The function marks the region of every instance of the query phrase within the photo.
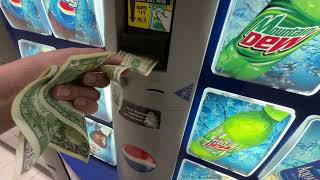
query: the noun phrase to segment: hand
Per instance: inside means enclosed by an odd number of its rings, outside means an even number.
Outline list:
[[[0,123],[0,134],[6,131],[14,126],[11,115],[11,109],[12,103],[17,94],[26,86],[33,81],[47,68],[52,65],[61,65],[66,61],[69,56],[79,54],[84,54],[102,52],[102,49],[92,48],[67,48],[31,56],[0,66],[0,77],[6,77],[0,79],[0,116],[1,114]],[[86,113],[93,113],[97,108],[96,102],[100,95],[95,91],[93,87],[102,87],[106,86],[108,81],[102,77],[101,72],[91,72],[83,76],[79,84],[67,84],[61,87],[56,87],[52,92],[52,96],[58,99],[65,100],[72,102],[75,107]],[[108,64],[120,64],[122,60],[117,56],[109,58],[106,62]],[[63,97],[57,95],[62,95],[63,93],[58,93],[60,88],[64,87],[70,90],[70,95],[66,92]]]
[[[99,92],[94,87],[103,88],[109,85],[110,80],[105,77],[104,73],[97,71],[92,71],[94,72],[89,72],[85,74],[73,83],[65,84],[54,87],[52,91],[52,95],[55,99],[59,100],[68,101],[72,103],[74,107],[78,109],[86,114],[91,114],[95,113],[98,109],[98,105],[97,101],[99,100],[100,96]],[[122,59],[121,57],[115,55],[106,60],[105,64],[111,64],[116,65],[121,63]]]

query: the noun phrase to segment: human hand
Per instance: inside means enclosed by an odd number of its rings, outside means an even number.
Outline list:
[[[67,84],[59,85],[53,88],[51,93],[54,98],[58,100],[67,101],[72,102],[73,106],[86,114],[91,114],[95,113],[98,109],[98,105],[97,101],[99,100],[100,96],[99,92],[94,87],[102,88],[106,87],[109,83],[110,80],[105,76],[105,74],[97,69],[96,71],[88,72],[73,82]],[[121,63],[122,57],[114,55],[106,60],[105,64],[111,64],[116,65]]]

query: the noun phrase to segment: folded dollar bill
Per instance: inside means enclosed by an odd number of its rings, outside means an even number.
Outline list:
[[[122,90],[120,85],[121,75],[126,71],[133,71],[145,76],[149,75],[154,67],[156,66],[157,62],[151,59],[123,52],[118,53],[124,59],[120,65],[105,65],[106,60],[115,53],[103,52],[102,53],[88,54],[71,56],[62,66],[52,66],[44,71],[37,79],[25,87],[16,97],[13,103],[11,111],[12,117],[14,121],[19,128],[21,133],[19,137],[19,144],[17,150],[17,169],[16,178],[27,171],[32,168],[46,148],[49,146],[56,150],[86,162],[88,161],[90,153],[89,141],[88,140],[84,113],[74,108],[70,103],[63,101],[58,101],[51,96],[51,91],[56,85],[69,83],[77,79],[85,73],[100,68],[112,82],[115,89],[113,93],[117,102],[115,104],[120,108],[122,101]]]

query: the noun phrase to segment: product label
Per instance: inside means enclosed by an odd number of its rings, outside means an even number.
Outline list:
[[[78,0],[63,0],[61,1],[67,4],[68,4],[69,7],[76,8],[78,5]]]
[[[282,170],[280,173],[281,176],[283,180],[319,180],[320,178],[320,161],[314,161],[316,162],[309,163],[302,166],[297,167],[289,169]]]
[[[227,134],[223,131],[222,127],[218,127],[210,134],[211,138],[209,137],[205,137],[201,144],[204,147],[209,151],[213,153],[218,153],[222,151],[228,152],[241,150],[242,148],[241,146],[236,143],[230,138],[228,134]]]
[[[128,0],[128,25],[134,27],[159,31],[165,32],[169,32],[171,27],[171,23],[172,15],[174,0]]]
[[[240,46],[254,49],[263,51],[265,55],[285,51],[291,49],[319,31],[319,26],[305,27],[284,27],[280,25],[287,20],[287,14],[282,14],[278,15],[270,15],[265,17],[250,29],[245,35],[243,39],[239,43]]]
[[[126,100],[123,100],[123,103],[119,112],[120,115],[124,118],[134,123],[148,128],[155,129],[160,129],[161,116],[161,112],[156,110],[152,110],[152,109],[134,104]]]
[[[136,2],[143,2],[157,4],[170,4],[170,0],[136,0]]]
[[[61,12],[65,15],[72,16],[74,17],[76,15],[76,11],[78,4],[78,0],[60,0],[58,3],[58,7]]]

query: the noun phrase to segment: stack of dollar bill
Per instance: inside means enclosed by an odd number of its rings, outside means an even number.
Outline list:
[[[34,81],[25,87],[16,97],[13,103],[11,112],[14,121],[20,130],[19,143],[17,150],[17,168],[16,179],[20,177],[25,172],[32,168],[41,155],[48,146],[76,158],[87,162],[90,154],[90,149],[86,129],[85,114],[74,108],[69,102],[55,100],[51,95],[51,89],[57,85],[71,82],[75,80],[85,73],[95,69],[100,68],[116,86],[117,90],[113,91],[115,96],[114,100],[116,105],[121,106],[122,98],[121,86],[116,82],[120,82],[121,75],[124,71],[131,70],[145,76],[149,75],[153,68],[156,66],[157,62],[150,59],[123,52],[118,53],[124,58],[120,65],[104,65],[105,61],[114,53],[106,52],[101,53],[80,55],[71,56],[61,67],[57,66],[52,66],[46,70]]]

